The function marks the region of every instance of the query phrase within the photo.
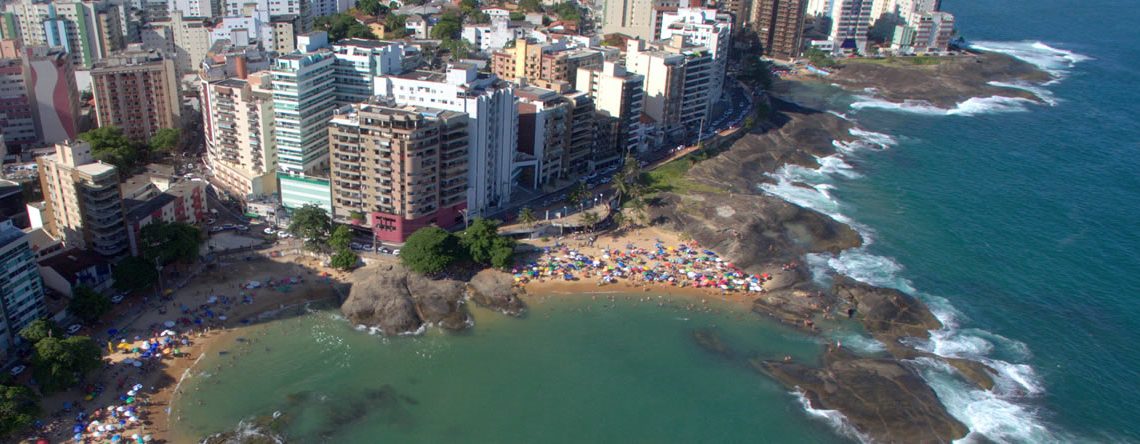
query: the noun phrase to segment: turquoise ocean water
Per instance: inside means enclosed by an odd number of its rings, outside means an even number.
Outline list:
[[[1140,382],[1140,255],[1140,91],[1139,7],[1119,0],[1005,0],[997,2],[945,0],[942,7],[957,14],[960,32],[980,47],[1010,53],[1061,75],[1061,81],[1031,87],[1047,104],[979,97],[946,111],[916,104],[900,108],[823,86],[798,88],[795,100],[826,108],[856,122],[861,142],[847,145],[818,169],[786,168],[766,190],[855,225],[870,244],[837,256],[812,256],[809,262],[821,277],[836,270],[872,283],[900,288],[925,300],[948,326],[919,346],[939,354],[982,359],[1001,373],[994,392],[969,389],[932,362],[919,365],[950,411],[980,437],[999,442],[1139,442]],[[714,325],[743,356],[812,358],[821,349],[817,341],[744,314],[706,314],[630,301],[603,310],[601,302],[582,299],[537,304],[527,320],[510,320],[480,311],[478,327],[469,334],[383,339],[354,330],[329,311],[255,327],[249,334],[257,343],[227,345],[232,354],[209,356],[183,387],[188,391],[174,408],[185,437],[230,429],[243,418],[280,412],[290,421],[286,431],[294,442],[582,442],[826,442],[851,440],[834,413],[807,410],[795,396],[748,369],[742,359],[727,360],[694,346],[691,330]],[[873,350],[877,346],[848,332],[828,332],[848,345]],[[814,191],[789,185],[796,180],[815,185]]]

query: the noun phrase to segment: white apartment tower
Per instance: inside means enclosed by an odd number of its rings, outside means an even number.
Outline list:
[[[867,36],[871,23],[873,0],[835,0],[831,14],[832,24],[830,39],[834,44],[836,52],[853,52],[864,53],[866,48]]]
[[[471,217],[484,214],[489,210],[503,206],[510,200],[513,164],[517,147],[518,113],[512,85],[493,76],[480,76],[473,65],[456,63],[451,65],[446,73],[419,71],[376,77],[374,86],[376,95],[394,100],[398,104],[419,106],[466,113],[469,117],[468,183],[467,208]]]
[[[640,120],[643,109],[643,95],[644,75],[627,72],[625,66],[612,62],[605,62],[602,68],[578,68],[576,89],[588,94],[594,99],[597,113],[616,122],[609,140],[601,142],[612,147],[613,154],[622,155],[629,153],[635,153],[643,149],[640,127]]]
[[[671,39],[676,35],[683,36],[685,44],[707,48],[710,53],[713,64],[709,78],[708,97],[712,102],[718,100],[722,90],[729,52],[731,36],[732,17],[728,14],[720,13],[716,9],[683,8],[673,12],[667,12],[663,14],[659,39]]]
[[[270,87],[271,78],[268,71],[214,81],[203,81],[202,88],[204,128],[208,162],[218,183],[230,194],[246,201],[259,197],[276,193],[277,154],[274,142],[274,109]]]
[[[335,107],[334,69],[335,57],[328,46],[327,35],[324,31],[298,36],[298,52],[283,55],[273,60],[271,67],[275,129],[274,130],[279,168],[284,172],[311,174],[324,170],[328,164],[328,122],[332,117]]]

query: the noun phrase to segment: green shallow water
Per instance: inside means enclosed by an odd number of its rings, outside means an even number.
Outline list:
[[[727,359],[698,347],[690,335],[694,328],[713,327],[742,355],[778,359],[786,355],[812,362],[820,352],[820,341],[738,310],[718,310],[711,314],[619,298],[615,303],[581,297],[533,302],[527,319],[511,319],[482,310],[476,311],[477,327],[466,334],[448,334],[432,331],[421,337],[384,338],[353,329],[336,311],[327,310],[251,327],[241,333],[251,342],[229,340],[201,361],[183,385],[183,393],[174,406],[178,441],[194,441],[209,433],[233,429],[240,420],[279,411],[287,422],[281,430],[289,442],[695,442],[739,442],[758,439],[769,442],[842,442],[829,423],[806,413],[796,398],[773,381],[747,368],[745,359]]]

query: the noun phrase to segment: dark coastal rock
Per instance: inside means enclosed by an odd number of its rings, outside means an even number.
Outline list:
[[[517,317],[522,315],[526,307],[523,301],[518,297],[524,290],[519,287],[514,287],[514,277],[507,273],[495,270],[487,269],[479,272],[470,280],[468,288],[471,300],[480,306],[492,309],[501,313]]]
[[[866,88],[873,88],[875,96],[896,103],[907,101],[924,101],[944,109],[951,108],[971,98],[996,96],[1023,98],[1037,101],[1041,100],[1031,92],[1019,89],[994,86],[989,82],[1024,82],[1037,84],[1053,80],[1052,75],[1039,69],[1035,66],[1004,54],[982,52],[961,57],[941,59],[941,63],[934,65],[913,65],[905,63],[869,63],[865,61],[841,62],[825,80],[862,93]]]
[[[962,377],[976,386],[984,390],[991,390],[995,385],[994,376],[997,372],[990,367],[980,362],[966,359],[956,358],[939,358],[957,370]]]
[[[797,389],[803,392],[813,408],[835,410],[843,414],[853,427],[876,442],[899,443],[947,443],[965,436],[968,432],[967,427],[951,416],[943,406],[934,392],[914,370],[896,360],[863,358],[836,351],[827,354],[823,368],[813,368],[798,363],[752,360],[753,368],[772,377],[790,389]]]
[[[884,342],[893,342],[902,337],[928,338],[930,330],[940,329],[942,325],[934,316],[925,305],[911,296],[894,289],[877,287],[860,282],[845,276],[836,276],[831,291],[839,298],[851,304],[860,320],[869,332]]]
[[[716,330],[711,328],[701,328],[692,331],[691,335],[696,344],[703,349],[726,359],[733,359],[736,355],[735,351],[724,341]]]
[[[753,300],[752,311],[759,314],[768,316],[784,323],[808,330],[815,330],[814,317],[833,304],[835,300],[830,295],[817,289],[809,282],[799,282],[794,287],[771,291],[766,291]]]
[[[388,265],[361,268],[351,275],[353,285],[348,297],[341,307],[341,311],[353,324],[378,327],[385,336],[417,332],[427,321],[448,329],[463,329],[469,325],[468,315],[460,302],[464,294],[462,282],[444,279],[432,279],[411,271],[399,265]]]

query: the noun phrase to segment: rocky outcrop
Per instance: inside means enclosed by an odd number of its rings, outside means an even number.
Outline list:
[[[840,299],[850,304],[865,327],[872,335],[884,342],[893,342],[902,337],[929,338],[929,331],[939,329],[942,325],[926,306],[913,297],[895,289],[872,286],[844,276],[835,276],[831,291]]]
[[[736,355],[735,351],[731,349],[729,345],[724,341],[716,330],[712,328],[700,328],[692,331],[691,335],[695,343],[703,349],[714,354],[726,359],[734,359]]]
[[[517,317],[522,315],[526,308],[524,302],[518,297],[524,290],[520,287],[514,287],[514,279],[512,275],[496,270],[489,269],[478,272],[470,281],[468,287],[471,300],[480,306],[492,309],[501,313]]]
[[[860,358],[840,351],[832,351],[825,356],[823,368],[813,368],[796,363],[754,360],[750,362],[755,369],[769,375],[790,389],[801,390],[814,409],[836,410],[843,414],[852,426],[875,442],[900,443],[947,443],[966,436],[968,428],[950,415],[943,406],[934,392],[913,369],[898,361],[891,359]]]
[[[932,65],[921,65],[908,63],[906,58],[896,59],[898,63],[884,63],[880,61],[852,61],[840,63],[825,80],[861,93],[871,87],[874,95],[892,102],[923,101],[941,108],[951,108],[971,98],[997,96],[1041,100],[1036,95],[1026,90],[996,86],[990,82],[1014,82],[1041,83],[1053,80],[1053,76],[1030,64],[1003,54],[981,52],[961,57],[940,59],[940,63]]]
[[[419,331],[425,323],[438,325],[446,329],[457,330],[470,326],[469,315],[462,306],[465,286],[461,282],[444,279],[432,279],[411,271],[400,265],[382,265],[359,269],[351,275],[352,287],[348,297],[341,307],[341,311],[353,324],[375,327],[386,335],[406,334]]]

